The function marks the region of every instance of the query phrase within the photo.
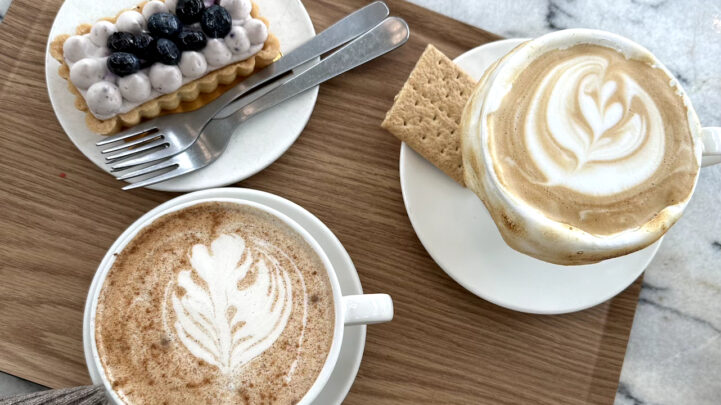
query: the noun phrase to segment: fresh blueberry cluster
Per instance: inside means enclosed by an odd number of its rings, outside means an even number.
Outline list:
[[[206,46],[207,38],[221,38],[226,36],[232,28],[232,21],[230,13],[223,7],[219,5],[213,5],[206,7],[203,0],[178,0],[175,13],[159,12],[149,17],[147,21],[148,33],[144,32],[137,34],[126,32],[116,32],[108,37],[107,45],[112,53],[107,61],[107,66],[110,72],[122,77],[135,73],[139,70],[158,62],[168,65],[178,65],[183,51],[200,51]],[[202,31],[191,29],[188,25],[199,23]]]

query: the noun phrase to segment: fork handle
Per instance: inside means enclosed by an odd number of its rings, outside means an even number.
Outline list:
[[[227,106],[228,111],[236,107],[236,112],[219,121],[225,121],[227,125],[237,125],[249,118],[305,91],[314,87],[330,79],[387,53],[404,44],[409,39],[409,27],[403,19],[396,17],[389,17],[375,27],[338,50],[310,68],[302,72],[250,103],[244,106],[245,100],[237,100]]]
[[[227,91],[208,105],[209,109],[214,109],[213,116],[231,102],[248,92],[290,71],[295,68],[320,56],[325,53],[342,45],[366,32],[389,15],[389,10],[383,1],[376,1],[343,18],[322,32],[285,55],[277,61],[240,82],[237,86]]]

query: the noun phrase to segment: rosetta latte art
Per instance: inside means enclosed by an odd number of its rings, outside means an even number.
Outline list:
[[[189,260],[192,268],[178,273],[176,293],[171,297],[172,307],[176,317],[174,328],[181,342],[196,357],[216,366],[223,374],[230,375],[258,356],[275,343],[286,327],[293,305],[292,285],[288,272],[273,255],[272,247],[256,240],[256,249],[247,248],[243,238],[238,235],[223,234],[213,241],[209,250],[205,245],[199,244],[192,247]]]
[[[502,98],[486,111],[487,121],[482,129],[478,120],[464,132],[464,158],[470,161],[483,154],[476,138],[487,132],[488,148],[499,183],[511,194],[554,221],[600,235],[608,235],[645,225],[665,208],[686,200],[693,189],[698,169],[686,107],[670,75],[647,60],[627,58],[614,49],[592,44],[579,44],[567,48],[547,51],[533,60],[512,78],[512,86],[504,87]],[[474,97],[483,97],[478,91]],[[480,171],[475,177],[482,178]]]
[[[582,56],[565,61],[553,68],[539,86],[535,96],[530,104],[524,129],[525,139],[529,154],[546,179],[545,185],[561,185],[578,192],[599,195],[610,195],[637,186],[651,177],[662,163],[664,152],[663,119],[652,98],[629,75],[609,69],[610,62],[602,56]],[[616,180],[608,181],[609,176],[613,176]]]
[[[259,208],[231,201],[210,201],[198,203],[167,213],[141,229],[117,256],[104,282],[98,301],[95,336],[99,357],[111,387],[125,404],[224,404],[297,403],[313,385],[324,366],[333,343],[336,319],[333,291],[323,259],[306,240],[282,219]]]

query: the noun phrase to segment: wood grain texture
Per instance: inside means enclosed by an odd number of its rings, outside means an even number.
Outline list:
[[[475,297],[449,278],[430,258],[413,232],[403,206],[398,173],[399,142],[379,127],[385,113],[427,43],[431,42],[450,57],[498,37],[400,1],[388,1],[393,14],[406,18],[412,30],[410,42],[399,50],[323,85],[312,118],[302,136],[284,156],[264,171],[239,185],[281,195],[309,209],[333,230],[352,256],[366,292],[387,292],[395,298],[396,316],[392,323],[369,327],[363,364],[346,404],[450,403],[539,404],[612,403],[639,292],[639,281],[613,300],[583,312],[560,316],[535,316],[506,310]],[[0,264],[0,369],[54,388],[89,383],[82,350],[82,315],[86,292],[99,261],[113,241],[129,224],[154,206],[176,195],[146,190],[121,192],[120,184],[83,157],[64,134],[53,113],[46,91],[43,65],[47,35],[61,0],[15,0],[0,28]],[[365,3],[361,0],[315,0],[305,2],[318,30]]]

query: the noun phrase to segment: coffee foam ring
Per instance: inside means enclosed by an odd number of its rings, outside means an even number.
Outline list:
[[[103,135],[111,135],[125,128],[131,127],[141,122],[164,115],[193,111],[206,105],[250,75],[275,61],[280,55],[280,42],[270,31],[268,37],[262,49],[256,54],[244,60],[229,65],[209,73],[202,77],[186,84],[174,92],[157,97],[138,106],[129,111],[104,120],[99,119],[90,112],[86,102],[80,92],[69,79],[69,68],[63,57],[63,43],[72,35],[64,34],[56,36],[50,44],[50,55],[61,64],[58,70],[59,75],[67,81],[69,90],[75,97],[74,105],[79,110],[85,112],[85,119],[87,127],[93,132]],[[107,17],[99,19],[114,23],[119,16],[126,11],[136,11],[141,12],[144,6],[149,1],[142,1],[133,8],[122,10],[114,17]],[[261,16],[258,5],[252,1],[251,17],[261,20],[266,26],[270,26],[268,20]],[[92,24],[81,24],[76,27],[75,35],[89,34]]]
[[[460,135],[459,129],[464,107],[475,86],[475,81],[435,47],[429,44],[421,56],[406,82],[396,97],[381,126],[395,136],[460,184],[464,185]]]
[[[517,251],[535,258],[558,265],[569,266],[587,265],[633,253],[645,248],[658,241],[679,218],[685,202],[664,209],[651,220],[638,229],[628,230],[611,235],[593,235],[575,227],[550,220],[543,220],[539,223],[532,219],[541,213],[529,215],[528,208],[515,208],[501,204],[498,195],[489,195],[482,200],[506,244]],[[498,193],[497,189],[490,193]]]

